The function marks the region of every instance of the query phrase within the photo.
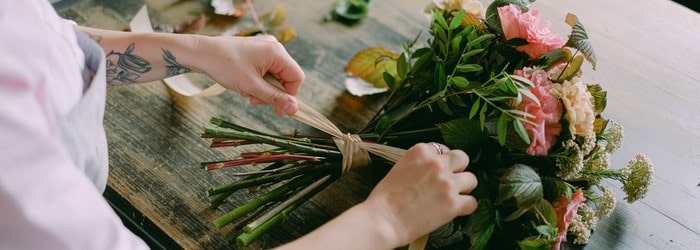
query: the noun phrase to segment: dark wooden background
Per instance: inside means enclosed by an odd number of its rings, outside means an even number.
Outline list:
[[[567,12],[574,12],[585,25],[599,57],[598,71],[585,71],[586,81],[599,83],[609,92],[607,115],[625,126],[626,136],[622,147],[611,159],[615,167],[622,167],[637,153],[645,153],[656,165],[655,179],[647,198],[634,204],[626,204],[618,183],[610,183],[618,193],[618,206],[612,216],[600,222],[587,247],[594,249],[700,249],[700,123],[700,50],[696,44],[700,39],[700,15],[668,0],[591,0],[587,1],[562,0],[558,1],[537,1],[535,5],[559,34],[568,34],[569,28],[562,22]],[[205,171],[198,168],[198,162],[235,157],[242,149],[209,149],[207,141],[198,136],[211,116],[219,116],[243,125],[284,134],[298,128],[307,133],[313,130],[286,117],[277,117],[268,107],[253,107],[237,94],[228,92],[216,97],[186,98],[171,92],[160,81],[147,84],[109,87],[105,122],[110,150],[110,171],[109,188],[182,247],[188,249],[224,249],[227,229],[217,230],[211,222],[218,216],[250,198],[250,194],[240,193],[217,210],[208,209],[207,188],[237,180],[228,174],[235,170]],[[343,90],[344,64],[358,51],[370,46],[383,46],[399,52],[402,44],[427,29],[428,19],[421,12],[427,1],[373,1],[368,18],[353,26],[321,21],[335,1],[254,1],[259,12],[264,12],[277,2],[282,2],[288,11],[288,23],[296,28],[298,38],[284,46],[306,71],[307,80],[298,97],[320,111],[346,131],[360,129],[382,103],[383,96],[355,97]],[[382,169],[360,169],[347,175],[293,213],[286,222],[254,244],[253,249],[273,248],[309,232],[363,199],[386,170]],[[137,0],[114,1],[96,0],[84,2],[61,11],[61,15],[87,26],[118,30],[123,30],[144,2]],[[152,21],[173,24],[196,17],[200,11],[211,11],[204,1],[148,0],[145,4],[149,7]],[[227,28],[228,18],[211,19],[202,34],[217,35]],[[200,76],[190,76],[197,81],[208,81]]]

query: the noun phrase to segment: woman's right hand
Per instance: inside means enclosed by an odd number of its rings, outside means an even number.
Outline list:
[[[381,218],[386,219],[377,223],[385,223],[382,228],[390,231],[385,234],[395,239],[396,246],[403,246],[449,222],[457,216],[472,214],[477,209],[477,200],[469,194],[477,185],[477,179],[472,173],[464,171],[469,161],[468,157],[462,150],[450,150],[444,145],[433,143],[419,143],[409,149],[406,153],[372,191],[366,201],[360,204],[375,214],[374,218]]]

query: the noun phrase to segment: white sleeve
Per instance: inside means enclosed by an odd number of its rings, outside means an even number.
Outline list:
[[[53,87],[47,85],[47,79],[59,75],[46,68],[47,62],[61,62],[43,53],[42,44],[54,42],[50,40],[46,33],[32,33],[33,22],[45,21],[33,11],[37,5],[46,4],[45,0],[35,1],[12,1],[12,8],[6,8],[5,3],[0,3],[0,53],[0,126],[0,249],[147,249],[146,244],[126,228],[104,199],[92,182],[75,166],[61,141],[57,123],[52,112],[55,108],[47,96]]]
[[[4,65],[0,62],[0,249],[147,249],[143,241],[127,230],[89,179],[74,166],[66,150],[62,148],[59,136],[51,131],[57,127],[46,114],[46,108],[39,98],[42,93],[42,88],[26,83],[5,71]]]

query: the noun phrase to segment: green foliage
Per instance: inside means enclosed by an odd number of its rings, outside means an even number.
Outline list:
[[[539,175],[529,166],[522,164],[516,164],[507,170],[500,179],[498,189],[499,196],[496,202],[507,204],[514,203],[515,206],[522,209],[531,207],[543,198],[543,187]]]
[[[477,154],[487,138],[486,134],[479,129],[479,125],[476,121],[464,118],[459,118],[445,123],[437,124],[438,129],[439,128],[445,143],[454,149],[459,149],[464,151],[471,155],[477,155]]]
[[[596,63],[597,59],[593,49],[592,45],[584,28],[582,23],[579,20],[574,14],[569,13],[566,17],[566,23],[572,27],[572,32],[565,46],[571,47],[579,50],[592,65],[592,66],[595,71]]]
[[[593,103],[594,107],[593,108],[595,113],[598,114],[602,113],[605,109],[607,105],[607,92],[603,90],[601,86],[597,84],[593,84],[595,85],[589,85],[588,88],[589,94],[590,92],[593,97]]]
[[[477,210],[470,217],[468,229],[468,233],[471,243],[471,249],[486,249],[493,234],[496,227],[496,222],[498,218],[496,210],[490,203],[489,199],[484,199],[479,202]]]

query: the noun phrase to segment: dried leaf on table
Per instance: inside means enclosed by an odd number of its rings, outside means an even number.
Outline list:
[[[383,47],[370,47],[359,52],[349,61],[345,68],[345,71],[352,75],[360,78],[378,88],[387,88],[388,86],[383,73],[386,72],[396,79],[398,74],[396,65],[399,54],[390,51]]]

